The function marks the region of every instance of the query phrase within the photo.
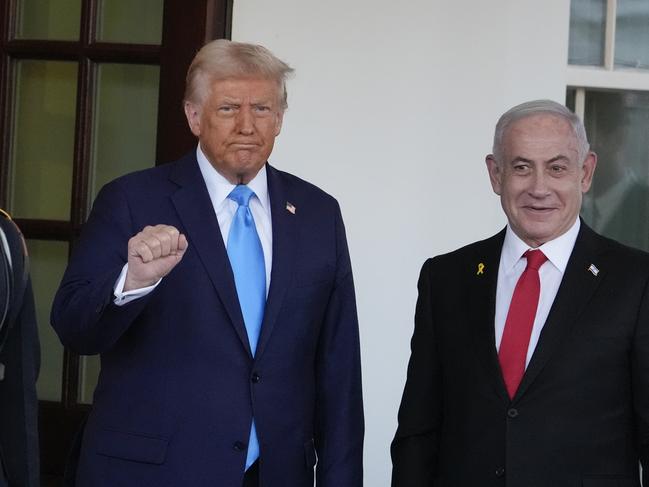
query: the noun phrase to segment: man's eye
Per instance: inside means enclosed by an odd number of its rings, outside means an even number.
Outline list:
[[[218,109],[219,112],[227,113],[232,111],[233,109],[233,107],[229,106],[220,106]]]
[[[257,106],[255,106],[256,111],[261,112],[267,112],[271,109],[270,108],[269,106],[259,105]]]
[[[558,174],[559,174],[565,171],[565,166],[559,165],[555,165],[551,166],[551,172]]]

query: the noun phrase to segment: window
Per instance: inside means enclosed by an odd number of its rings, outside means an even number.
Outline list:
[[[598,165],[590,192],[585,195],[582,213],[584,220],[598,232],[632,246],[649,250],[649,119],[649,2],[642,0],[571,0],[571,7],[567,103],[584,121],[592,148],[598,155]]]

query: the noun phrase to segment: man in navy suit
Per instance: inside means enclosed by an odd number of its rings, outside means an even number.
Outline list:
[[[286,109],[285,79],[292,69],[262,47],[218,39],[200,49],[188,71],[184,106],[189,126],[199,142],[197,149],[176,162],[125,176],[105,186],[97,197],[53,304],[52,322],[64,345],[81,354],[101,354],[101,372],[82,442],[76,477],[79,486],[312,487],[314,476],[321,487],[361,487],[362,479],[363,418],[358,328],[351,266],[338,202],[318,188],[267,164]]]
[[[496,127],[493,152],[486,160],[493,191],[499,195],[509,225],[493,237],[428,260],[422,267],[408,375],[399,414],[399,425],[392,446],[392,487],[640,487],[639,460],[643,465],[643,485],[649,485],[649,255],[598,235],[579,219],[582,196],[590,187],[597,157],[590,151],[582,121],[563,106],[544,99],[518,105],[502,115]]]

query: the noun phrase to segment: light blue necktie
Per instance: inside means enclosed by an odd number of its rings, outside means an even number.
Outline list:
[[[227,242],[227,251],[233,272],[235,284],[252,354],[255,354],[263,318],[266,299],[266,277],[263,250],[256,229],[254,219],[249,207],[249,202],[254,193],[247,185],[237,185],[228,197],[239,205],[232,221]],[[259,458],[259,444],[253,418],[248,445],[246,464],[246,470]]]

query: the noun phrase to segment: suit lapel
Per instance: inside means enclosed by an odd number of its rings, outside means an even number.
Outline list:
[[[605,276],[605,271],[598,262],[597,256],[600,252],[601,248],[598,244],[599,237],[588,227],[582,221],[579,234],[555,299],[543,328],[537,345],[514,399],[515,400],[523,394],[538,376],[552,356],[572,330],[574,325],[600,283]],[[588,270],[592,264],[603,270],[596,276]]]
[[[494,329],[495,311],[495,300],[500,256],[505,234],[505,229],[498,234],[482,243],[484,244],[477,247],[474,257],[467,270],[468,281],[467,286],[467,307],[470,321],[473,327],[474,344],[476,351],[476,356],[480,366],[485,372],[489,383],[497,394],[505,401],[510,402],[503,379],[495,345],[495,333]],[[484,266],[480,272],[480,263]]]
[[[192,155],[179,164],[169,178],[181,187],[170,196],[186,232],[190,247],[196,251],[211,280],[242,343],[250,356],[252,356],[247,335],[240,308],[231,268],[216,216],[203,179],[195,157]]]
[[[291,194],[285,180],[278,171],[268,164],[267,171],[268,187],[271,205],[271,210],[273,242],[271,280],[260,337],[256,353],[256,360],[262,355],[271,336],[277,317],[293,275],[293,258],[297,235],[297,226],[300,216],[300,207],[299,202],[292,199]],[[296,208],[295,214],[287,210],[287,203],[295,204]]]

